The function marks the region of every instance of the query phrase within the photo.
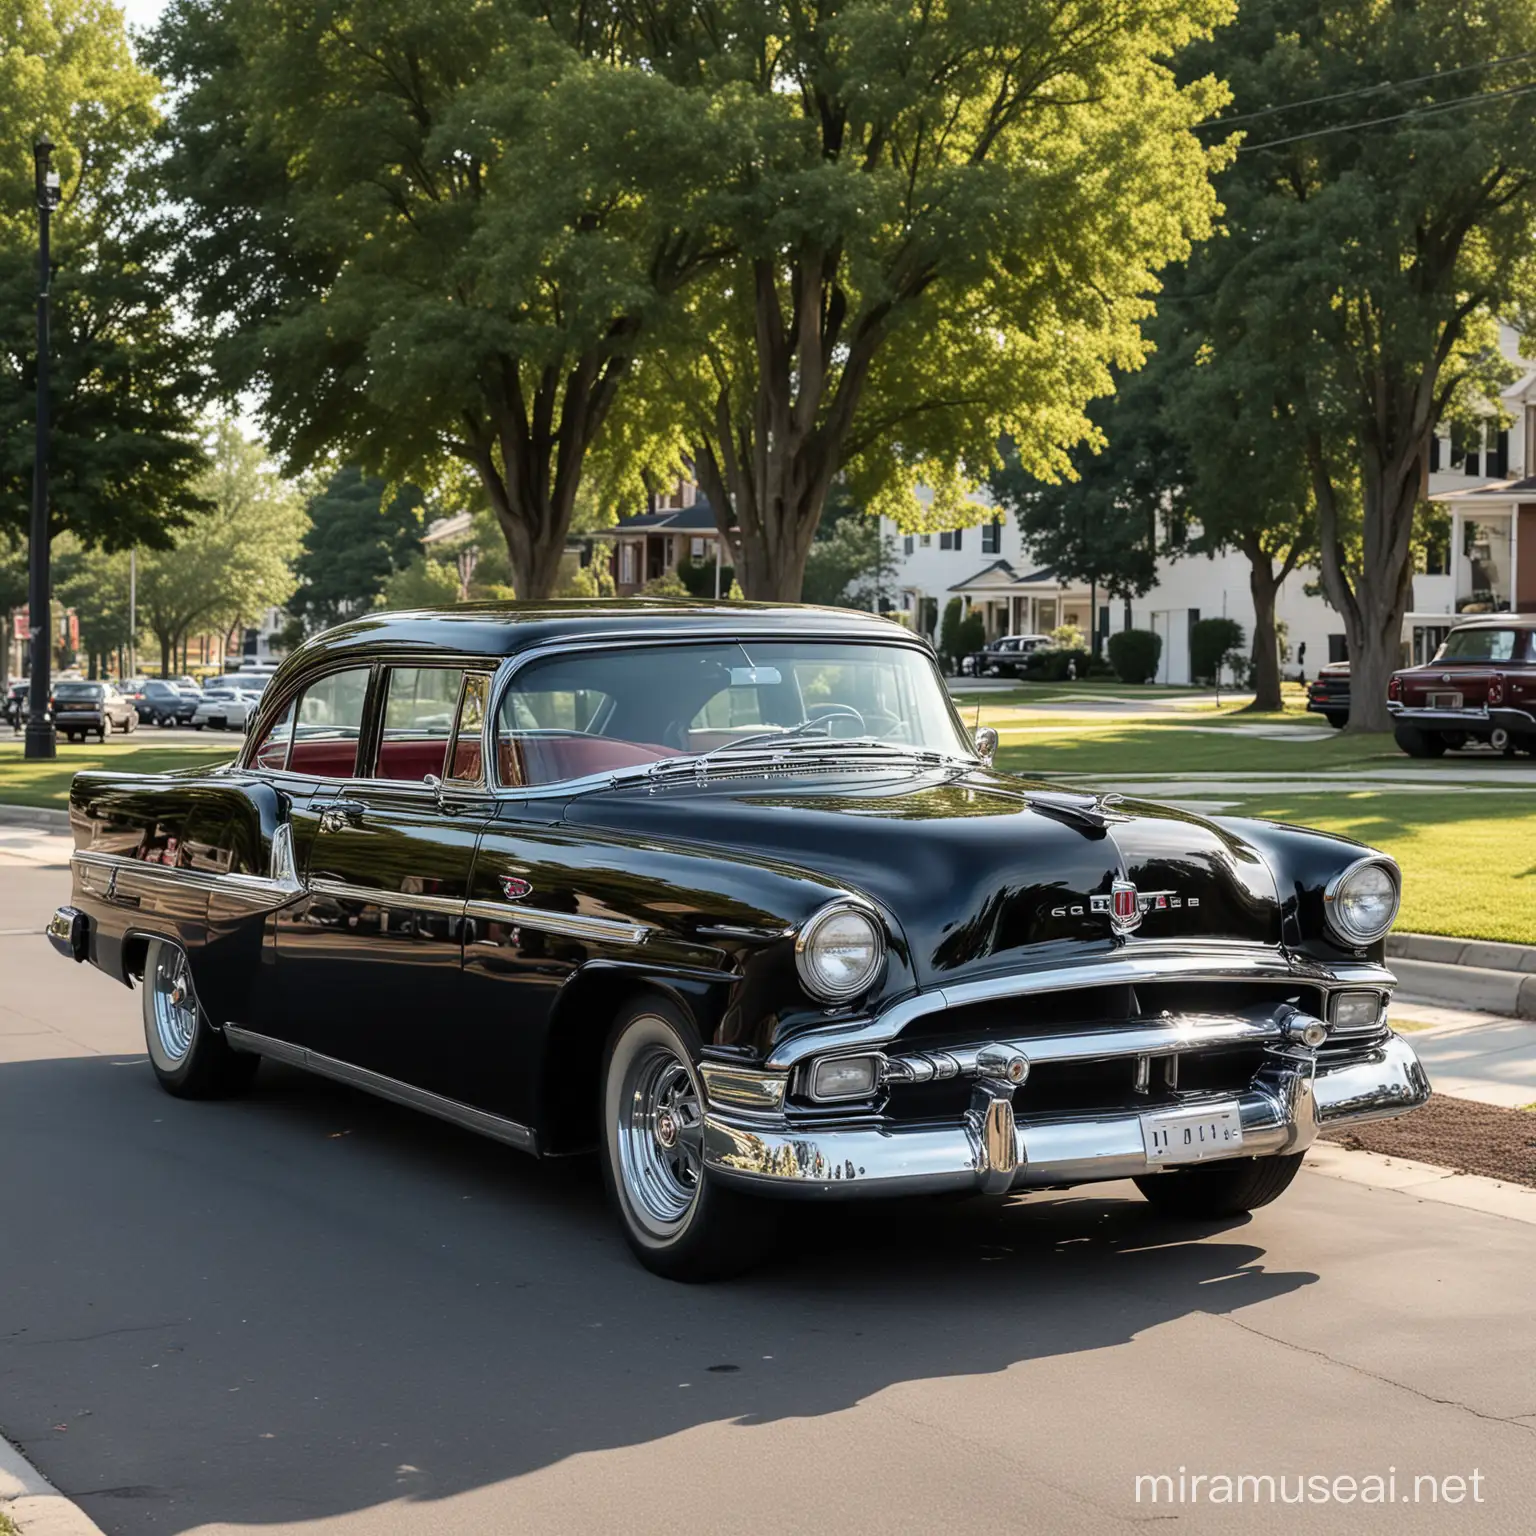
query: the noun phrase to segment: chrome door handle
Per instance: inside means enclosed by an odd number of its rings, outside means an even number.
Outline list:
[[[335,800],[325,806],[320,815],[320,831],[336,831],[348,826],[359,826],[367,809],[363,802],[349,800]]]

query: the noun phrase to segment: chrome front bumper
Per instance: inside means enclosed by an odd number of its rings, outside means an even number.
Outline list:
[[[970,1110],[959,1120],[898,1126],[845,1123],[800,1129],[773,1118],[710,1107],[704,1123],[704,1162],[712,1177],[762,1195],[867,1198],[963,1190],[990,1192],[1126,1178],[1161,1171],[1146,1159],[1139,1114],[1131,1111],[1014,1119],[1009,1085],[978,1080]],[[1414,1052],[1402,1038],[1390,1033],[1385,1041],[1339,1063],[1319,1061],[1315,1052],[1300,1046],[1275,1046],[1247,1091],[1238,1096],[1244,1140],[1234,1156],[1248,1157],[1299,1152],[1308,1147],[1322,1127],[1394,1116],[1424,1103],[1431,1093],[1428,1079]],[[1232,1095],[1190,1096],[1180,1107],[1231,1101]]]

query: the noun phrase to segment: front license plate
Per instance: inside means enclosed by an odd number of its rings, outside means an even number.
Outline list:
[[[1197,1161],[1204,1158],[1229,1154],[1241,1147],[1243,1137],[1238,1103],[1232,1102],[1193,1110],[1176,1110],[1143,1114],[1140,1118],[1146,1158],[1150,1164],[1171,1164]]]
[[[1452,710],[1459,710],[1463,708],[1463,695],[1459,691],[1449,693],[1431,693],[1428,697],[1429,707],[1434,708]]]

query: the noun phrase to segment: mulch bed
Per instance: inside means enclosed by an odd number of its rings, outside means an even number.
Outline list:
[[[1363,1149],[1536,1188],[1536,1113],[1433,1094],[1427,1105],[1397,1118],[1367,1123],[1324,1134],[1324,1138],[1352,1149]]]

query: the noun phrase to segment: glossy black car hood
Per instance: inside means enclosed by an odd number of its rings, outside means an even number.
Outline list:
[[[1281,914],[1274,877],[1262,856],[1236,833],[1174,808],[1133,801],[1116,804],[1106,822],[1092,814],[1093,799],[983,771],[960,777],[930,774],[873,782],[856,777],[767,785],[761,780],[619,789],[580,797],[568,805],[565,820],[578,825],[759,854],[819,872],[886,905],[906,936],[917,983],[927,985],[982,974],[1111,937],[1110,917],[1093,909],[1092,896],[1109,894],[1115,879],[1133,880],[1147,905],[1134,939],[1227,939],[1274,945],[1280,942]]]

